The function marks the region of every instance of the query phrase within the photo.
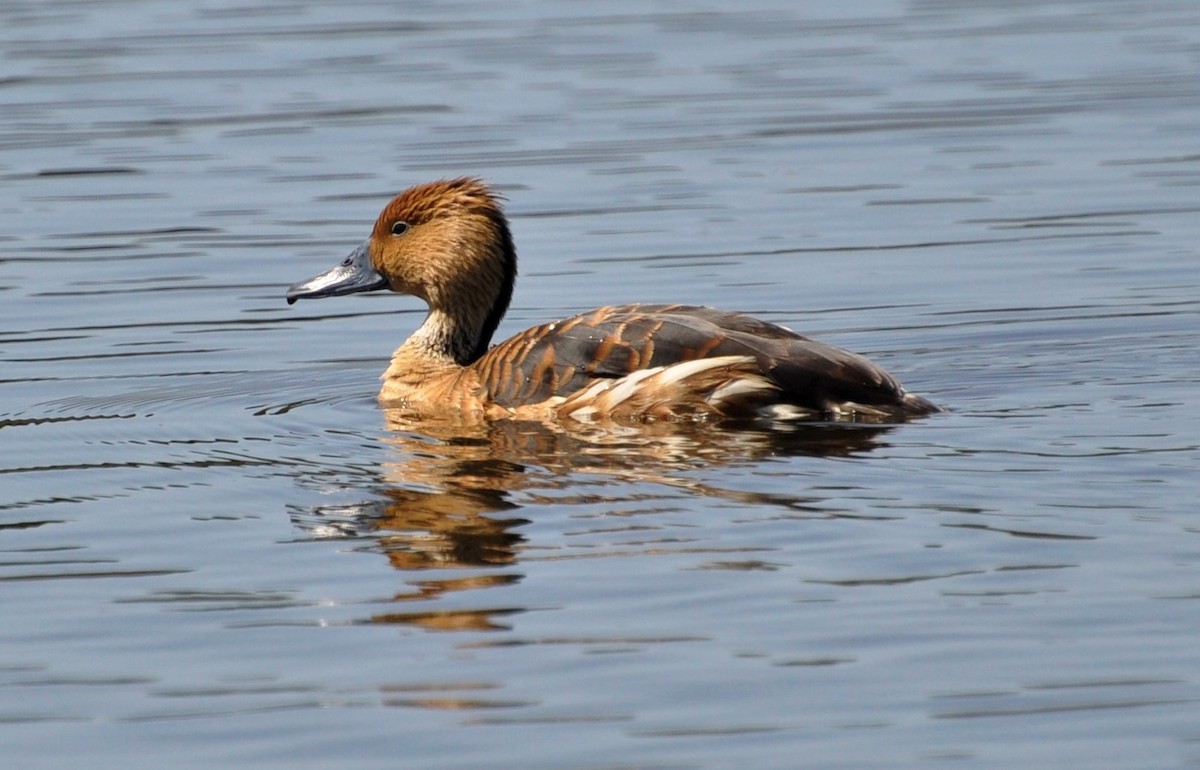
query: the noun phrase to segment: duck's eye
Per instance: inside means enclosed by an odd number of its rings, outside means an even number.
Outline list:
[[[391,224],[390,233],[397,236],[402,235],[408,231],[409,227],[408,223],[403,221],[397,221]]]

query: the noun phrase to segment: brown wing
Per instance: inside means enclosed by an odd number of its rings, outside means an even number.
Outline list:
[[[637,370],[703,358],[736,355],[755,357],[761,373],[781,388],[780,401],[824,412],[849,402],[901,413],[922,413],[935,409],[931,403],[905,393],[894,377],[861,356],[807,338],[783,328],[743,314],[706,308],[675,305],[633,305],[604,307],[558,322],[531,328],[495,346],[472,365],[493,402],[509,407],[540,402],[554,396],[567,396],[599,378],[621,378]]]

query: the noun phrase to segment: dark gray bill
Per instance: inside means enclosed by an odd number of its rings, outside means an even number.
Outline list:
[[[378,290],[388,287],[386,279],[377,272],[372,265],[367,245],[363,244],[348,255],[341,263],[330,270],[293,285],[287,290],[286,298],[289,305],[300,299],[312,299]]]

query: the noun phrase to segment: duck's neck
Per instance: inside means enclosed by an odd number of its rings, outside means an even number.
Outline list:
[[[427,360],[432,364],[448,367],[463,367],[477,359],[486,349],[490,340],[490,329],[485,338],[484,319],[465,312],[449,312],[444,309],[432,308],[422,324],[396,352],[398,356],[403,351],[407,357],[417,357]]]
[[[465,409],[480,406],[472,401],[453,402],[453,399],[469,399],[475,396],[470,390],[457,387],[458,380],[469,372],[468,365],[478,358],[477,350],[486,349],[490,334],[484,335],[486,317],[470,317],[433,307],[424,322],[393,354],[389,366],[382,376],[381,400],[412,409],[449,408]]]

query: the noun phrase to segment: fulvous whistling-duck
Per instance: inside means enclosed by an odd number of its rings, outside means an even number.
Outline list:
[[[896,379],[868,359],[743,314],[683,305],[631,305],[602,307],[567,319],[536,326],[490,348],[490,339],[509,305],[517,271],[514,243],[497,197],[481,179],[461,178],[414,186],[394,198],[381,212],[367,241],[332,269],[289,288],[287,302],[385,289],[418,297],[430,306],[425,322],[393,353],[379,397],[383,404],[416,416],[453,415],[473,420],[501,418],[562,419],[578,421],[737,418],[757,417],[891,420],[939,411],[931,401],[905,391]]]

